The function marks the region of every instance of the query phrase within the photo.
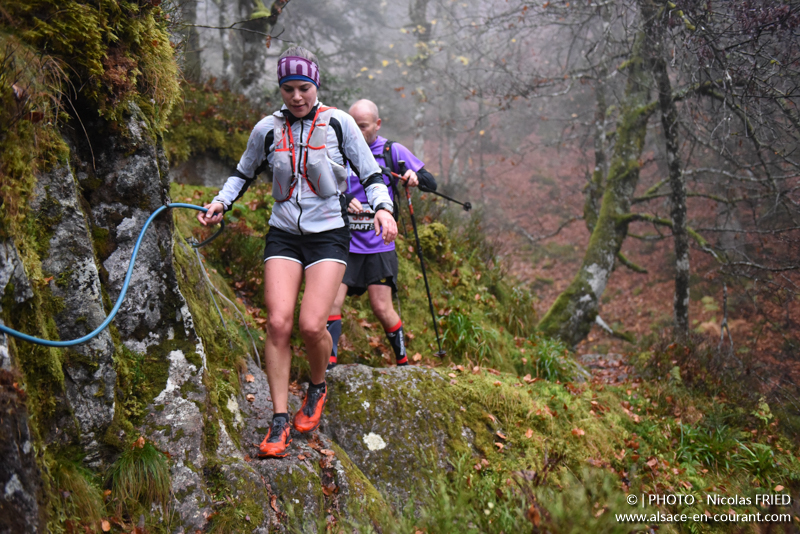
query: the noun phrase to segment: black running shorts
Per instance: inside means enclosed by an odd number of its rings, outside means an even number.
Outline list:
[[[396,283],[398,272],[398,263],[396,252],[394,250],[385,252],[372,254],[362,254],[350,253],[347,268],[342,283],[348,286],[347,294],[357,296],[365,293],[369,285],[385,285],[391,287],[394,295],[397,291]]]
[[[291,260],[301,264],[305,269],[317,263],[324,261],[333,261],[347,265],[349,252],[350,235],[349,226],[314,234],[295,235],[271,226],[265,239],[264,261],[278,258]]]

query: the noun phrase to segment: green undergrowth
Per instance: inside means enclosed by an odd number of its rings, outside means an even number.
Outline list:
[[[797,515],[797,504],[770,509],[755,505],[756,494],[774,493],[795,495],[800,487],[800,451],[795,441],[777,433],[768,421],[751,427],[744,423],[750,415],[734,401],[698,395],[676,381],[653,382],[631,381],[616,386],[528,379],[484,369],[473,371],[456,367],[439,371],[448,383],[423,392],[432,407],[436,401],[438,411],[454,414],[455,427],[444,428],[453,442],[461,440],[460,424],[470,429],[475,436],[471,448],[454,447],[449,458],[449,469],[440,470],[423,482],[429,491],[418,491],[405,509],[397,510],[395,516],[341,519],[337,527],[342,532],[527,532],[536,525],[540,532],[646,532],[649,524],[621,523],[613,515],[622,513],[721,514],[732,508],[739,514],[774,512]],[[705,521],[692,524],[659,523],[661,532],[761,532],[756,525]],[[627,504],[628,494],[649,499],[649,495],[685,494],[695,497],[695,503],[637,507]],[[708,495],[749,498],[750,504],[735,506],[709,504]],[[773,532],[795,532],[796,518],[787,523],[773,525]]]
[[[170,478],[168,460],[165,454],[158,450],[150,443],[143,440],[141,444],[137,443],[122,453],[110,471],[111,494],[120,514],[125,510],[128,516],[136,518],[140,510],[146,513],[150,511],[151,505],[158,505],[165,514],[170,496]]]
[[[164,145],[171,166],[175,166],[197,155],[206,154],[213,156],[232,168],[235,166],[245,149],[252,129],[265,113],[256,110],[246,98],[225,88],[216,88],[213,80],[203,84],[195,84],[185,81],[181,85],[182,99],[172,112],[170,126],[164,137]]]

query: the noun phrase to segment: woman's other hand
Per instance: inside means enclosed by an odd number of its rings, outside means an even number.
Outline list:
[[[348,212],[355,214],[359,214],[363,211],[363,207],[361,203],[357,198],[353,198],[350,202],[348,206]]]
[[[207,212],[198,212],[197,219],[202,225],[206,226],[210,225],[212,226],[220,223],[223,217],[224,207],[222,203],[218,202],[213,202],[202,206],[207,209]]]

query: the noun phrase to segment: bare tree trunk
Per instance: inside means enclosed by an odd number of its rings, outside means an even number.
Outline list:
[[[662,124],[664,132],[667,157],[669,180],[671,188],[671,209],[672,227],[676,260],[675,267],[674,321],[675,334],[679,340],[686,340],[689,330],[689,269],[690,265],[689,252],[689,238],[687,226],[686,187],[679,154],[678,123],[678,114],[676,105],[672,95],[672,88],[667,69],[666,56],[663,48],[664,20],[657,20],[654,25],[657,32],[655,41],[654,60],[654,75],[658,92]]]
[[[641,0],[641,28],[636,38],[631,55],[625,66],[628,75],[625,97],[616,131],[616,140],[600,209],[582,265],[568,288],[560,295],[537,327],[546,335],[557,337],[573,346],[587,336],[598,313],[599,302],[615,264],[616,258],[627,235],[632,200],[640,175],[640,157],[643,149],[648,121],[655,109],[655,103],[650,102],[652,64],[649,38],[655,10],[650,0]]]
[[[606,131],[607,125],[607,107],[605,91],[605,79],[607,75],[607,70],[603,64],[598,74],[598,80],[595,89],[596,105],[594,142],[595,166],[585,189],[584,218],[586,225],[590,232],[593,231],[598,218],[604,185],[604,180],[608,172]]]

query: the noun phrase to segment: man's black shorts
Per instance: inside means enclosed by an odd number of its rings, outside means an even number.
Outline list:
[[[342,283],[348,286],[348,295],[360,295],[367,291],[368,285],[385,285],[391,287],[394,295],[397,291],[398,262],[395,250],[371,254],[362,254],[350,253],[346,271]]]
[[[317,263],[324,261],[333,261],[347,265],[348,261],[350,237],[349,226],[315,234],[295,235],[271,226],[265,239],[264,261],[271,259],[278,258],[291,260],[301,264],[305,269]]]

